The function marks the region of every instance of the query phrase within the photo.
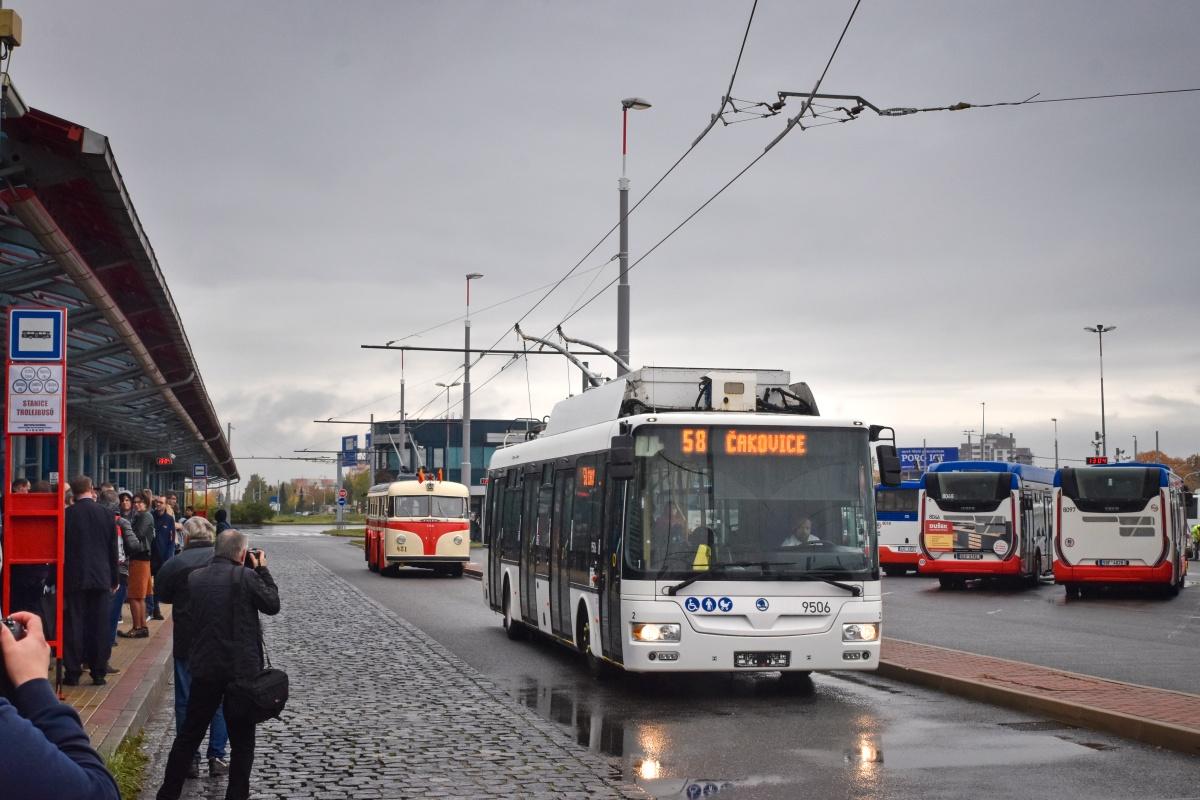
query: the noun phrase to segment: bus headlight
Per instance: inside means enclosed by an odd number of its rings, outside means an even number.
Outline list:
[[[676,623],[633,623],[632,628],[632,636],[635,641],[650,642],[680,642],[681,626]]]
[[[843,634],[842,638],[844,642],[865,642],[874,641],[879,638],[879,625],[875,623],[852,623],[848,624],[843,624]]]
[[[455,545],[460,545],[463,543],[463,539],[461,535],[455,535],[452,540]]]
[[[406,538],[404,534],[397,534],[395,540],[396,546],[402,546],[405,544]]]

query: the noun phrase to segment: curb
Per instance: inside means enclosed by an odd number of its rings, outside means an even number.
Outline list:
[[[482,580],[482,569],[472,562],[464,566],[464,576],[477,580]]]
[[[164,626],[155,637],[162,640],[154,650],[140,654],[137,659],[148,662],[145,676],[137,685],[132,695],[120,711],[115,722],[102,739],[94,744],[98,752],[106,759],[112,755],[127,736],[143,728],[154,710],[160,703],[173,675],[173,663],[172,654],[173,633],[169,626]]]
[[[876,673],[887,678],[918,685],[969,699],[1045,716],[1077,726],[1103,731],[1117,736],[1192,755],[1200,755],[1200,730],[1078,703],[1071,703],[965,678],[948,675],[930,670],[902,666],[882,659]]]

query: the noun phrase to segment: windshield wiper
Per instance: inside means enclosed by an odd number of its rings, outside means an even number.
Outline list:
[[[796,566],[795,562],[744,561],[717,564],[712,569],[696,571],[679,583],[667,588],[667,595],[675,596],[678,591],[710,575],[721,572],[730,567],[760,567],[766,574],[771,567],[789,567]],[[833,579],[826,574],[810,572],[805,573],[780,575],[781,580],[804,580],[821,581],[849,592],[856,597],[861,596],[863,592],[862,587]]]
[[[862,587],[836,580],[823,574],[810,572],[787,577],[796,580],[804,580],[821,581],[849,592],[854,596],[859,598],[863,593]]]
[[[766,571],[769,566],[782,566],[786,564],[772,564],[767,562],[753,561],[743,561],[741,562],[734,562],[720,563],[707,570],[697,570],[692,573],[683,581],[668,588],[667,595],[674,596],[680,590],[705,577],[723,571],[727,568],[734,567],[759,567]]]

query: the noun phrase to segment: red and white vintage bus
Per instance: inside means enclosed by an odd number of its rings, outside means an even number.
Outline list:
[[[429,567],[444,574],[460,578],[470,554],[469,490],[459,483],[436,480],[420,475],[418,480],[400,481],[372,486],[368,493],[364,553],[369,569],[385,575],[393,575],[403,566]]]
[[[1186,491],[1180,477],[1163,465],[1128,462],[1117,464],[1060,469],[1055,479],[1056,524],[1054,574],[1056,583],[1064,585],[1068,596],[1078,597],[1085,588],[1101,584],[1144,584],[1161,586],[1168,594],[1176,594],[1184,586],[1188,565],[1185,552],[1189,535],[1186,518]]]

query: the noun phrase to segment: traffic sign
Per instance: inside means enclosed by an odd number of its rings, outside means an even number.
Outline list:
[[[344,507],[347,503],[347,498],[344,496],[340,496],[337,500],[337,504]]]
[[[346,499],[348,495],[348,491],[344,488],[340,488],[338,492],[339,499]]]
[[[207,471],[207,465],[202,463],[193,464],[192,471],[192,478],[206,478],[208,474]]]
[[[14,361],[63,361],[63,336],[65,324],[65,312],[61,309],[12,308],[9,312],[9,349],[8,358]]]

